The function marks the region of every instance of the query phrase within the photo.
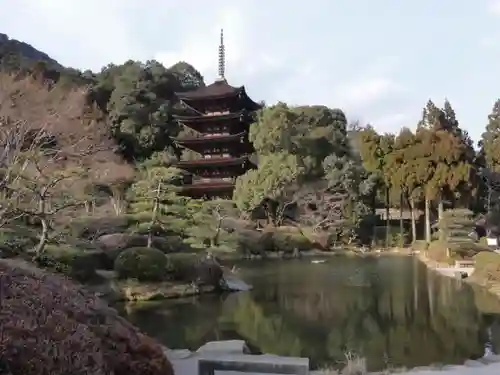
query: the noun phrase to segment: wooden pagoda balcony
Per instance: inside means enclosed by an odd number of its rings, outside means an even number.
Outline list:
[[[193,175],[185,175],[183,179],[183,186],[192,185],[223,185],[234,184],[236,181],[236,177],[232,176],[224,177],[205,177]]]
[[[221,197],[231,199],[235,184],[236,177],[216,178],[206,178],[195,176],[186,176],[184,179],[184,184],[182,187],[182,194],[188,195],[194,198]]]

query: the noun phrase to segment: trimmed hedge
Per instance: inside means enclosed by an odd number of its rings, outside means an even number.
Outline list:
[[[474,257],[475,263],[475,268],[471,278],[478,281],[483,282],[500,282],[500,255],[494,252],[489,251],[489,252],[484,251],[479,253]]]
[[[163,280],[167,272],[168,260],[164,253],[158,249],[152,248],[137,247],[124,250],[115,260],[114,268],[119,278],[124,279],[136,279],[140,281],[159,281]]]
[[[30,263],[11,260],[0,260],[0,277],[2,281],[2,314],[0,314],[0,325],[2,329],[0,373],[7,374],[39,375],[44,374],[57,375],[80,374],[173,375],[173,369],[165,355],[161,346],[119,315],[103,301],[91,293],[71,282],[67,278],[55,275],[35,267]]]
[[[295,250],[302,251],[307,251],[315,248],[315,244],[305,236],[298,232],[279,230],[271,231],[271,230],[260,233],[255,231],[250,231],[246,230],[238,233],[238,250],[246,255],[260,255],[264,256],[266,252],[276,252],[291,253]]]
[[[100,251],[96,250],[86,250],[78,249],[65,245],[56,246],[52,245],[47,245],[45,253],[38,261],[39,265],[65,275],[80,282],[86,282],[94,280],[97,278],[96,270],[102,268],[103,258],[104,254]]]
[[[125,232],[134,222],[129,216],[89,217],[84,216],[73,220],[68,225],[68,230],[71,236],[78,238],[89,239],[93,239],[100,236],[108,234]]]
[[[192,278],[193,269],[196,263],[199,261],[200,257],[198,254],[190,253],[176,253],[178,254],[173,254],[168,257],[168,266],[167,268],[169,277],[175,281],[179,281],[190,282]]]
[[[278,232],[274,232],[272,238],[275,250],[287,253],[295,250],[302,251],[307,251],[313,249],[313,244],[310,240],[300,233],[286,232],[276,231]]]

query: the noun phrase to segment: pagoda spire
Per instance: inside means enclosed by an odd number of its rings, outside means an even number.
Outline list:
[[[220,36],[219,54],[218,57],[218,68],[219,80],[225,80],[225,53],[224,38],[223,29],[221,29]]]

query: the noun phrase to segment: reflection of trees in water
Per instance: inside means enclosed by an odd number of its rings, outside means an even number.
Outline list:
[[[141,330],[155,338],[168,347],[173,348],[183,348],[196,349],[208,341],[221,339],[225,339],[226,335],[222,332],[217,322],[222,312],[223,301],[224,297],[218,296],[203,296],[203,298],[189,298],[158,303],[143,303],[139,305],[134,309],[125,314],[126,318],[141,328]]]
[[[224,316],[231,316],[237,329],[244,336],[259,344],[263,351],[277,354],[310,356],[316,364],[330,364],[343,359],[345,350],[352,350],[362,354],[368,358],[370,367],[374,370],[386,367],[385,358],[394,366],[415,366],[433,363],[461,363],[465,358],[483,355],[486,326],[474,303],[473,291],[457,280],[440,277],[427,271],[425,267],[407,259],[378,258],[369,260],[346,262],[342,259],[338,269],[330,264],[323,267],[302,265],[302,272],[288,272],[289,280],[283,279],[287,272],[286,266],[276,272],[275,279],[264,288],[259,288],[252,294],[241,295],[235,309],[224,309]],[[355,275],[354,283],[351,277],[345,275]],[[342,278],[335,276],[336,271]]]
[[[230,294],[227,298],[208,296],[198,299],[168,302],[149,310],[135,310],[129,314],[128,318],[169,347],[195,349],[207,341],[219,339],[243,339],[263,352],[294,356],[308,356],[315,365],[330,365],[344,359],[344,351],[351,350],[367,357],[371,371],[387,367],[386,358],[392,366],[416,366],[434,363],[460,363],[468,357],[482,356],[486,339],[486,328],[490,325],[494,343],[499,349],[500,329],[496,307],[491,301],[494,296],[481,294],[457,280],[436,275],[417,262],[406,258],[390,258],[346,259],[338,257],[325,264],[314,265],[303,262],[289,262],[258,265],[246,279],[256,288],[250,293]],[[486,318],[479,310],[490,313]]]

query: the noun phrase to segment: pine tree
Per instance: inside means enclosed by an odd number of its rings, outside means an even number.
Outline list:
[[[130,188],[129,192],[130,208],[130,212],[139,224],[137,230],[148,235],[147,247],[152,247],[153,236],[167,233],[171,228],[169,221],[178,212],[174,205],[181,205],[183,198],[177,195],[178,189],[176,185],[180,177],[180,171],[174,168],[162,167],[153,167],[151,168],[141,168],[138,172],[138,177],[136,181]]]

